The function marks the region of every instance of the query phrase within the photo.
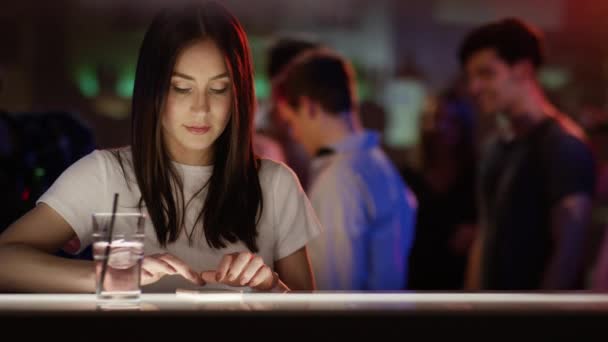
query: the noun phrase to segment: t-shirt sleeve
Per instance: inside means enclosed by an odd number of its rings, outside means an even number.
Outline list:
[[[105,171],[102,152],[94,151],[79,160],[66,169],[45,193],[35,203],[45,203],[53,209],[68,222],[80,241],[80,245],[76,255],[92,243],[92,214],[103,210],[100,205],[107,202]]]
[[[286,166],[279,164],[276,171],[273,193],[274,193],[274,217],[275,229],[277,236],[275,248],[275,254],[279,260],[290,255],[304,246],[321,232],[321,226],[307,197],[298,180],[296,175]]]
[[[595,162],[590,148],[582,141],[575,137],[567,134],[552,142],[551,146],[547,146],[543,154],[545,161],[542,172],[547,176],[546,190],[550,205],[553,206],[566,196],[574,194],[585,194],[592,196],[594,191],[595,181]]]

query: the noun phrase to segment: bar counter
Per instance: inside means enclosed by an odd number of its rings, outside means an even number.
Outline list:
[[[174,294],[142,294],[139,303],[116,306],[98,303],[94,294],[0,294],[0,322],[3,331],[18,329],[21,335],[29,333],[11,322],[22,323],[35,328],[39,324],[68,324],[89,330],[107,328],[138,336],[168,336],[182,329],[202,329],[254,338],[258,329],[279,334],[289,333],[307,337],[344,336],[353,333],[364,336],[395,335],[405,337],[417,332],[429,337],[440,334],[455,337],[491,336],[500,337],[516,337],[526,330],[526,337],[560,337],[571,336],[579,339],[590,334],[604,336],[608,335],[608,294],[579,292],[567,293],[425,293],[407,292],[385,293],[329,292],[301,293],[196,292],[181,291]]]

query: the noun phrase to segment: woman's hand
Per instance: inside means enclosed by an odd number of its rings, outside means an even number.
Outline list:
[[[157,254],[145,256],[142,263],[141,280],[141,285],[148,285],[156,282],[166,275],[180,274],[182,276],[193,283],[201,286],[206,283],[201,278],[198,273],[191,269],[185,262],[173,255],[166,253],[161,254]]]
[[[264,262],[261,256],[246,252],[224,255],[216,270],[211,270],[202,272],[201,277],[204,282],[209,283],[219,283],[231,286],[247,286],[256,290],[263,291],[268,291],[273,289],[278,286],[282,285],[277,274],[268,266]]]

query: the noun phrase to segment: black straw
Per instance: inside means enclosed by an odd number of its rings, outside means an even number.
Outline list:
[[[105,250],[100,279],[97,290],[98,294],[100,294],[104,284],[106,271],[107,271],[108,259],[109,261],[110,246],[112,241],[113,229],[116,213],[119,193],[115,193],[114,196],[112,214],[110,224],[108,230],[108,242]]]

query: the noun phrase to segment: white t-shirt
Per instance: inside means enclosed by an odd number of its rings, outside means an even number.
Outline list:
[[[318,290],[364,291],[373,290],[401,290],[405,288],[408,273],[407,262],[413,242],[416,210],[415,199],[388,158],[379,147],[379,135],[367,131],[359,134],[354,134],[331,146],[333,154],[314,158],[311,167],[311,186],[309,190],[310,201],[324,229],[323,233],[308,245]]]
[[[59,213],[70,225],[80,241],[80,251],[92,243],[92,214],[98,212],[111,212],[114,192],[119,194],[119,204],[117,212],[137,212],[140,193],[132,168],[131,149],[127,147],[118,150],[123,158],[127,179],[113,153],[106,150],[96,150],[75,163],[64,172],[38,201],[45,203]],[[320,232],[320,225],[308,200],[294,173],[285,165],[266,159],[262,159],[259,175],[264,201],[263,211],[258,226],[258,253],[269,267],[273,268],[274,262],[290,255],[305,245]],[[159,245],[151,220],[147,220],[145,228],[144,255],[167,252],[173,254],[183,260],[196,271],[215,270],[223,255],[230,253],[248,251],[247,247],[241,242],[230,244],[224,249],[219,250],[211,248],[206,241],[199,223],[193,235],[195,240],[191,247],[186,234],[192,230],[193,223],[202,208],[206,194],[206,189],[187,206],[185,227],[177,240],[164,248]],[[182,178],[184,186],[184,197],[187,203],[194,193],[201,188],[211,175],[214,166],[192,166],[174,163],[175,167]],[[158,282],[144,287],[144,292],[173,292],[177,288],[192,288],[197,286],[175,275],[165,277]],[[146,208],[142,211],[147,214]]]

